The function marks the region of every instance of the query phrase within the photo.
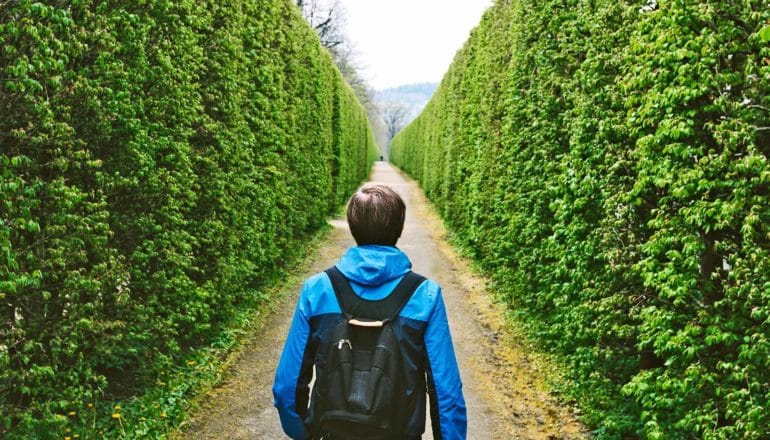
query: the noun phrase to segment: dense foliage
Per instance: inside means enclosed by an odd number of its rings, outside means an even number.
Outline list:
[[[565,360],[572,381],[566,385],[600,438],[660,438],[757,439],[770,437],[770,93],[770,9],[766,1],[706,1],[498,0],[461,50],[425,111],[392,142],[391,158],[419,181],[463,244],[493,275],[502,300],[529,325],[534,335]]]
[[[19,0],[0,3],[0,437],[45,438],[81,434],[90,429],[131,431],[115,401],[169,381],[166,377],[189,349],[208,345],[236,312],[264,300],[263,283],[281,268],[303,242],[366,176],[377,154],[366,114],[292,1],[237,0],[226,2],[208,0],[103,2],[94,0],[38,2]],[[95,418],[106,411],[107,427]],[[147,412],[166,418],[163,408]],[[174,395],[163,401],[173,406]]]

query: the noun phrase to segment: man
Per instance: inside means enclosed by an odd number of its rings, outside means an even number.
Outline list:
[[[409,412],[393,439],[419,439],[425,428],[426,393],[430,399],[434,439],[453,440],[466,438],[466,412],[460,377],[453,348],[440,286],[432,281],[426,280],[419,285],[392,322],[393,329],[406,379],[407,393],[393,402],[393,407]],[[320,431],[318,420],[319,404],[312,399],[308,408],[309,386],[315,366],[315,377],[326,377],[328,366],[318,351],[330,343],[332,328],[343,314],[328,273],[323,272],[308,279],[303,285],[287,340],[276,373],[273,392],[284,432],[293,439],[318,439],[328,435]],[[411,263],[406,255],[395,247],[404,227],[405,203],[393,190],[383,185],[370,185],[362,188],[350,199],[347,210],[347,219],[352,234],[358,246],[349,249],[336,265],[357,296],[366,301],[378,301],[388,297],[411,270]]]

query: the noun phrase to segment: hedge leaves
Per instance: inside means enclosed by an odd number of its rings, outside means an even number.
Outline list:
[[[63,420],[100,401],[135,395],[176,364],[188,348],[206,346],[234,313],[265,299],[260,289],[292,256],[298,247],[366,176],[376,150],[365,112],[292,2],[242,0],[224,3],[216,1],[36,2],[21,0],[2,3],[0,13],[0,435],[61,438]]]
[[[394,161],[419,180],[459,238],[494,276],[502,299],[530,324],[534,335],[566,361],[572,382],[566,385],[600,438],[767,438],[770,434],[770,225],[770,93],[770,9],[764,1],[729,2],[663,1],[654,2],[497,0],[462,49],[424,112],[395,139],[391,152]]]

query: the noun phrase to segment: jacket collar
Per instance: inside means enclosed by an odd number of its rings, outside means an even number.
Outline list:
[[[372,286],[379,285],[403,275],[411,270],[412,265],[408,257],[402,251],[395,247],[375,245],[364,245],[350,248],[339,261],[336,266],[348,279],[359,284]]]

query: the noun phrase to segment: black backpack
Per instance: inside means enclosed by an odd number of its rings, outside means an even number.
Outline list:
[[[326,362],[323,377],[317,377],[313,390],[314,397],[311,411],[318,437],[325,437],[337,440],[386,440],[403,438],[403,431],[409,416],[403,403],[406,399],[404,369],[392,323],[417,288],[426,278],[409,271],[390,294],[381,300],[372,301],[361,299],[352,289],[348,281],[335,266],[326,271],[331,281],[338,301],[344,315],[337,324],[321,357]]]

